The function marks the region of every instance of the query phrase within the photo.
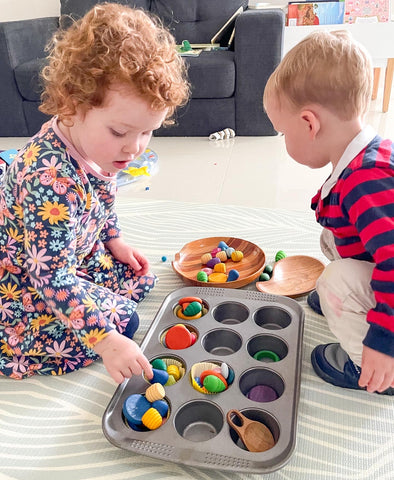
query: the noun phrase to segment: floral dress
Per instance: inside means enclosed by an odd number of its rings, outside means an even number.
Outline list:
[[[37,374],[60,375],[90,364],[99,357],[92,348],[114,328],[123,333],[139,302],[154,287],[155,275],[136,276],[130,267],[117,261],[105,247],[107,241],[120,236],[118,221],[114,208],[116,177],[97,173],[63,137],[54,118],[42,127],[41,131],[33,137],[10,166],[0,189],[0,375],[20,379]]]

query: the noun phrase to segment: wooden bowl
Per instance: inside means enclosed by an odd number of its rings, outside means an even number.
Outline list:
[[[239,288],[248,284],[257,278],[264,269],[265,261],[265,254],[257,245],[242,239],[231,237],[209,237],[193,241],[183,246],[180,252],[176,253],[172,266],[175,272],[188,284],[195,286],[223,288]],[[198,273],[204,266],[201,262],[201,256],[206,253],[210,252],[217,247],[220,241],[224,241],[228,246],[243,252],[243,259],[239,262],[233,262],[230,258],[226,263],[227,274],[232,269],[236,269],[240,274],[238,279],[234,281],[221,283],[209,282],[201,282],[196,279]]]
[[[305,295],[314,289],[317,281],[326,266],[319,260],[310,256],[300,255],[285,257],[274,264],[271,280],[265,281],[256,282],[256,289],[264,293],[287,296],[293,298]]]

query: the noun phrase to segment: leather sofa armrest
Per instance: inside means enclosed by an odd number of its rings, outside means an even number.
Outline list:
[[[263,108],[263,93],[267,80],[280,61],[282,56],[285,19],[284,13],[280,8],[263,10],[247,10],[236,18],[234,45],[236,69],[236,90],[235,94],[236,110],[236,135],[275,135],[276,133]]]
[[[48,17],[28,20],[5,22],[0,22],[0,109],[1,113],[0,124],[0,136],[10,136],[17,130],[20,136],[27,136],[28,132],[23,111],[22,98],[19,92],[15,81],[14,70],[16,66],[35,58],[41,58],[46,56],[45,50],[45,46],[51,37],[52,33],[58,28],[59,22],[58,17]]]

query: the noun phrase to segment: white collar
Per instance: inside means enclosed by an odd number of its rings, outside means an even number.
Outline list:
[[[348,145],[330,176],[323,185],[321,189],[321,193],[320,197],[323,198],[327,197],[333,187],[336,183],[339,177],[344,170],[355,157],[369,144],[376,135],[375,130],[371,126],[367,125],[358,133]]]

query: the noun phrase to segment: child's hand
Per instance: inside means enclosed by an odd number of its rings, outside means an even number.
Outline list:
[[[359,382],[360,387],[366,387],[368,392],[376,392],[374,391],[382,392],[390,387],[394,387],[394,358],[365,346],[363,348],[361,371]]]
[[[108,372],[115,381],[120,384],[127,378],[129,378],[133,375],[140,375],[144,371],[148,379],[153,377],[152,367],[147,359],[143,354],[138,345],[132,340],[122,335],[115,330],[110,333],[94,347],[95,352],[101,356],[105,367]]]
[[[147,274],[149,270],[149,263],[145,256],[136,249],[124,242],[122,238],[117,238],[109,241],[106,245],[110,250],[112,254],[116,259],[122,263],[127,264],[132,268],[137,276],[141,276]]]

